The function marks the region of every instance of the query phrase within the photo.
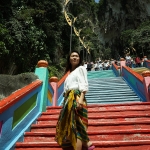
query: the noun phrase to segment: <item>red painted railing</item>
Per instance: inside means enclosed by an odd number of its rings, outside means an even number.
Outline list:
[[[58,82],[58,89],[62,83],[63,83],[70,72],[67,72]]]
[[[9,96],[0,101],[0,114],[2,113],[10,107],[14,105],[16,103],[26,95],[31,92],[43,83],[41,82],[43,81],[37,80],[32,83],[24,87],[20,90],[18,90],[13,93]]]
[[[148,90],[149,98],[150,100],[150,85],[149,83]]]
[[[143,76],[142,76],[136,72],[134,71],[130,68],[126,66],[123,66],[124,68],[134,76],[140,81],[143,82]]]

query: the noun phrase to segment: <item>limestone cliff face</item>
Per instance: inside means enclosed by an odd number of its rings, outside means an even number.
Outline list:
[[[81,39],[83,39],[83,43],[88,43],[88,46],[86,44],[86,47],[90,46],[90,49],[97,51],[102,56],[104,56],[104,51],[111,50],[111,54],[113,54],[113,58],[119,57],[124,50],[126,46],[126,40],[123,45],[123,40],[120,39],[122,31],[131,30],[129,29],[134,30],[138,28],[141,23],[150,20],[150,0],[100,0],[100,3],[95,5],[91,5],[90,1],[93,1],[91,0],[86,0],[82,1],[78,0],[68,0],[67,6],[66,8],[68,15],[71,14],[76,17],[77,17],[76,21],[74,22],[74,26],[76,27],[80,34]],[[92,31],[92,32],[96,33],[92,35],[89,29],[90,27]],[[63,0],[62,5],[64,5]],[[98,9],[97,11],[97,7],[98,5]],[[78,10],[80,11],[75,11]]]
[[[147,20],[150,20],[150,0],[109,0],[105,0],[105,4],[103,4],[104,11],[101,16],[100,12],[98,15],[98,16],[100,32],[99,34],[101,41],[105,46],[106,42],[109,46],[113,45],[116,40],[120,37],[120,33],[125,30],[131,29],[135,29],[143,22]],[[118,47],[116,46],[115,46],[116,48]],[[119,45],[118,48],[119,50]]]

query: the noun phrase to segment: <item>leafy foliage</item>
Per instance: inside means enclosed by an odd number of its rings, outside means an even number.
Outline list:
[[[143,22],[136,30],[127,30],[123,32],[122,31],[121,37],[124,44],[124,47],[134,47],[136,49],[136,53],[138,54],[142,54],[143,57],[144,53],[146,55],[148,55],[150,51],[150,25],[149,27],[150,21],[145,21],[147,22]],[[145,51],[145,53],[142,52]]]
[[[123,42],[124,43],[126,44],[122,46],[126,47],[129,46],[131,42],[132,38],[132,33],[134,32],[131,28],[130,30],[126,30],[121,33],[121,39]]]
[[[56,63],[60,63],[57,61],[59,56],[57,54],[59,50],[62,51],[63,44],[62,35],[62,29],[64,25],[65,21],[62,12],[61,13],[62,8],[61,3],[57,0],[49,1],[47,0],[43,1],[39,0],[35,1],[30,0],[24,1],[25,0],[20,1],[16,0],[7,0],[7,3],[3,2],[0,2],[0,8],[2,8],[0,15],[1,24],[0,25],[0,55],[1,61],[0,65],[1,65],[0,73],[6,73],[6,74],[10,73],[11,64],[17,66],[11,72],[11,74],[17,74],[23,72],[34,71],[36,63],[41,59],[47,60],[51,64]],[[9,8],[8,14],[6,14],[6,8]]]
[[[42,59],[49,62],[50,77],[54,75],[60,78],[63,74],[67,56],[70,51],[70,42],[71,44],[71,49],[80,51],[85,49],[83,45],[79,41],[79,39],[73,31],[71,36],[71,27],[67,23],[64,16],[63,11],[63,0],[45,0],[43,1],[39,0],[4,0],[0,2],[0,70],[0,74],[18,74],[24,72],[29,72],[34,71],[37,62]],[[138,27],[138,25],[134,28],[126,28],[126,30],[122,29],[118,33],[118,37],[112,41],[108,41],[108,37],[105,37],[105,33],[103,39],[105,41],[105,45],[101,43],[100,37],[106,26],[108,25],[109,19],[106,14],[108,10],[108,0],[101,0],[98,4],[93,1],[95,0],[71,0],[66,9],[69,14],[77,18],[74,25],[79,32],[80,29],[80,35],[83,40],[84,38],[84,43],[88,45],[90,49],[90,57],[93,61],[100,56],[104,59],[108,59],[115,55],[112,53],[114,52],[118,54],[120,52],[115,49],[122,49],[134,47],[137,53],[141,53],[141,48],[145,55],[149,54],[150,46],[150,28],[149,26],[150,22],[149,20],[143,23]],[[125,13],[127,11],[127,7],[128,1],[121,0],[120,2]],[[106,46],[108,42],[113,43],[110,45]],[[130,16],[128,13],[128,20]],[[117,23],[116,19],[114,23]],[[70,40],[72,36],[72,42]],[[131,17],[133,17],[133,13]]]

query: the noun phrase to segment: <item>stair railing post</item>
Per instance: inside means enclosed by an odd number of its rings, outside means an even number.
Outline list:
[[[126,66],[126,62],[124,58],[121,58],[120,61],[120,76],[122,76],[122,67],[125,66]]]
[[[53,97],[53,101],[52,106],[57,106],[58,92],[58,78],[56,77],[51,77],[50,80],[49,80],[52,87],[54,91]]]
[[[38,75],[39,79],[43,81],[41,92],[40,96],[41,94],[40,108],[40,112],[42,112],[46,111],[47,99],[48,85],[48,77],[49,73],[47,68],[48,66],[48,62],[44,60],[39,60],[41,61],[38,61],[37,67],[35,71],[35,74]]]
[[[150,79],[150,71],[144,71],[143,70],[142,75],[144,78],[144,82],[143,80],[145,90],[143,91],[145,91],[146,101],[149,102],[150,102],[150,98],[149,93],[150,95],[149,91]]]

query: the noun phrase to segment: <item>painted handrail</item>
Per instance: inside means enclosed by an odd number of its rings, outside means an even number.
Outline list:
[[[41,91],[42,89],[41,94],[41,101],[40,110],[41,112],[44,111],[42,112],[46,111],[48,92],[48,79],[49,81],[48,77],[49,73],[47,68],[48,64],[48,62],[43,60],[40,60],[37,65],[39,66],[36,68],[35,73],[39,78],[39,79],[43,81],[43,85]]]
[[[54,100],[54,93],[57,93],[55,92],[54,91],[54,90],[51,84],[52,83],[48,83],[48,87],[47,100],[47,106],[53,106]]]
[[[129,72],[140,81],[143,82],[143,77],[141,75],[134,71],[130,68],[126,66],[122,67],[127,70],[129,71],[127,72]]]
[[[130,68],[126,66],[123,66],[122,69],[122,76],[128,84],[136,93],[142,100],[143,101],[147,101],[146,98],[145,91],[144,78],[142,76],[135,72]]]
[[[58,85],[58,95],[57,104],[59,107],[62,103],[63,99],[64,85],[64,82],[66,78],[70,72],[68,72],[59,80]]]
[[[58,82],[58,78],[56,77],[51,77],[49,81],[49,86],[50,84],[53,90],[53,94],[48,94],[50,95],[52,96],[48,96],[53,98],[50,98],[54,100],[52,100],[53,102],[52,106],[60,106],[63,100],[63,92],[64,82],[69,73],[68,71]],[[49,97],[48,99],[51,101]],[[47,105],[50,106],[52,105]]]
[[[57,106],[58,92],[58,86],[57,81],[58,83],[58,78],[56,77],[51,77],[49,81],[51,83],[49,83],[53,89],[54,93],[53,94],[53,102],[52,106]]]
[[[53,90],[51,84],[49,84],[48,77],[49,73],[47,68],[48,64],[47,62],[42,60],[38,62],[37,66],[38,66],[35,71],[35,73],[39,78],[39,79],[24,87],[16,91],[9,96],[5,98],[0,101],[0,148],[5,150],[6,149],[13,149],[14,146],[17,141],[23,140],[23,136],[25,131],[27,131],[30,127],[32,123],[34,123],[41,113],[41,112],[46,110],[46,106],[52,106],[53,100],[54,91]]]
[[[15,91],[14,93],[9,96],[5,98],[0,101],[0,148],[4,150],[11,149],[18,139],[23,136],[24,133],[36,119],[41,114],[40,109],[40,103],[41,103],[40,99],[41,95],[42,81],[38,80],[37,80],[19,90]]]
[[[149,98],[150,100],[150,83],[148,87],[148,92]]]
[[[146,76],[148,75],[145,73],[145,76],[143,72],[144,78],[144,87],[146,99],[149,103],[150,102],[149,91],[150,80],[150,76]]]
[[[42,81],[38,80],[37,80],[32,83],[24,87],[20,90],[18,90],[13,93],[7,97],[0,101],[0,114],[1,114],[12,106],[16,103],[22,98],[26,95],[31,92],[35,89],[40,85],[42,84]]]
[[[145,62],[145,66],[150,69],[150,60],[146,60]]]
[[[117,77],[120,76],[119,67],[121,66],[117,66],[114,62],[112,65],[112,69],[115,74]]]

